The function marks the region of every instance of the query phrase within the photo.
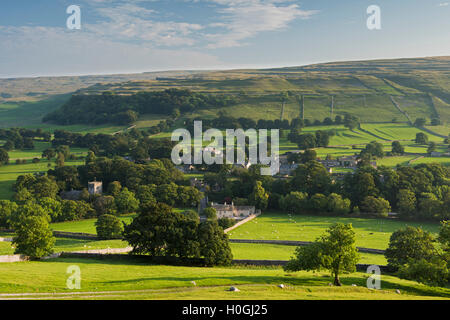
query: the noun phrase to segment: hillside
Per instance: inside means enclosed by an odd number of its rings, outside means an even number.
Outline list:
[[[292,119],[300,116],[299,96],[304,96],[305,118],[311,120],[323,120],[324,118],[349,113],[359,116],[362,122],[389,122],[393,120],[401,122],[413,121],[420,116],[428,119],[439,118],[444,127],[439,129],[443,132],[447,131],[446,124],[450,123],[450,57],[435,57],[429,58],[381,60],[327,63],[296,67],[255,70],[149,73],[130,75],[48,78],[0,80],[0,92],[12,97],[2,99],[7,102],[0,105],[0,114],[8,115],[8,122],[5,117],[0,117],[0,127],[5,127],[10,123],[12,116],[19,116],[23,114],[22,121],[28,125],[28,113],[35,108],[40,110],[39,114],[34,113],[33,120],[30,124],[36,126],[36,121],[65,103],[58,99],[58,106],[54,103],[47,103],[51,94],[72,92],[76,95],[91,95],[96,96],[104,92],[111,92],[119,96],[131,96],[139,92],[160,91],[173,88],[186,89],[199,93],[238,97],[237,102],[219,109],[223,113],[236,117],[246,117],[250,114],[256,119]],[[189,111],[186,117],[214,118],[218,112],[217,108],[202,108]],[[35,105],[13,102],[19,100],[27,100],[33,92],[44,92],[43,107],[38,101]],[[279,95],[283,92],[289,92],[289,97],[283,111]],[[139,119],[148,118],[151,114],[141,114]],[[167,114],[164,109],[156,114]],[[16,110],[27,111],[22,113]]]

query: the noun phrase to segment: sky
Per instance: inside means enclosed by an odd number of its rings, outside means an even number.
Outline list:
[[[450,0],[234,0],[11,0],[0,0],[0,78],[131,73],[172,70],[200,70],[297,66],[323,62],[450,55]],[[370,5],[377,5],[380,9],[381,29],[369,30],[366,23],[370,15],[366,12]],[[69,29],[66,22],[70,16],[66,11],[71,4],[79,6],[81,14],[80,29]]]

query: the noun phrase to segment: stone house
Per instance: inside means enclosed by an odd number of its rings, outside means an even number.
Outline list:
[[[100,194],[100,196],[103,192],[103,185],[101,181],[94,181],[92,182],[88,182],[88,191],[90,195]]]
[[[211,206],[212,208],[216,209],[218,219],[223,218],[229,218],[238,220],[239,219],[244,219],[257,212],[254,206],[236,206],[232,203],[231,205],[227,204],[220,204],[212,203]]]

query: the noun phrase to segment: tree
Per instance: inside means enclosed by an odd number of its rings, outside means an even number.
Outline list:
[[[300,213],[308,208],[308,196],[306,193],[298,192],[291,192],[291,193],[285,196],[281,197],[280,202],[280,207],[284,210],[288,212],[296,214]]]
[[[8,200],[0,200],[0,228],[3,228],[7,229],[11,228],[10,223],[10,219],[14,212],[18,210],[18,205],[14,202],[12,202]]]
[[[363,212],[368,213],[377,214],[381,216],[387,216],[391,208],[389,202],[386,200],[382,198],[378,198],[371,196],[367,196],[362,202],[360,206],[360,208]]]
[[[359,259],[359,255],[355,243],[355,233],[351,224],[346,224],[338,223],[330,227],[325,234],[318,238],[313,244],[306,246],[301,246],[296,249],[295,256],[284,268],[287,271],[297,271],[304,270],[309,271],[325,269],[331,271],[331,274],[334,279],[334,285],[341,286],[339,275],[343,272],[356,272],[356,264]]]
[[[331,193],[328,197],[327,201],[328,211],[335,214],[341,215],[349,213],[351,208],[351,201],[348,199],[343,199],[341,195],[335,193]]]
[[[0,149],[0,166],[3,165],[5,165],[9,163],[9,155],[7,151],[5,149],[1,148]]]
[[[45,149],[42,153],[42,158],[46,158],[50,161],[52,158],[56,156],[56,152],[55,149],[51,148],[49,148]]]
[[[63,167],[64,167],[65,163],[65,158],[63,153],[59,152],[57,155],[56,162],[55,160],[56,165],[58,168]]]
[[[49,224],[50,219],[49,216],[36,215],[34,216],[24,216],[15,226],[16,235],[13,240],[13,243],[16,247],[15,253],[29,256],[32,258],[39,258],[53,253],[53,248],[55,241],[52,231]]]
[[[211,207],[208,207],[203,210],[203,216],[210,220],[216,220],[217,218],[217,213],[216,209]]]
[[[62,210],[62,206],[61,202],[53,198],[48,197],[44,197],[37,200],[37,202],[43,209],[47,211],[47,212],[50,216],[52,222],[61,221]]]
[[[431,154],[431,153],[436,151],[437,146],[436,142],[431,142],[428,144],[427,153],[430,154]]]
[[[397,206],[399,213],[405,216],[406,216],[410,215],[414,213],[416,209],[416,198],[415,193],[407,189],[400,189],[397,195]]]
[[[317,193],[328,194],[331,187],[331,178],[329,173],[325,167],[320,163],[316,161],[311,161],[307,163],[299,165],[294,172],[294,175],[291,181],[291,185],[293,190],[298,191],[305,192],[309,194],[315,194]]]
[[[140,201],[135,198],[135,194],[127,189],[128,188],[123,188],[115,199],[115,203],[117,207],[118,212],[121,214],[136,212],[139,207],[139,202]]]
[[[200,256],[198,236],[198,220],[187,217],[180,213],[172,212],[171,208],[165,204],[159,203],[152,208],[139,214],[130,225],[125,225],[124,236],[125,240],[129,242],[133,249],[133,254],[148,254],[154,257],[161,257],[197,258]]]
[[[312,196],[309,201],[308,206],[313,212],[322,213],[326,212],[328,208],[328,201],[326,196],[322,194],[318,193]]]
[[[205,264],[209,266],[220,265],[230,265],[232,261],[233,257],[229,243],[228,237],[223,231],[216,220],[208,220],[201,223],[198,228],[198,239],[200,247],[200,255],[204,258]]]
[[[121,239],[124,228],[123,224],[120,219],[115,216],[106,214],[107,215],[101,215],[98,219],[95,224],[98,237],[103,240],[114,239]]]
[[[415,126],[420,128],[425,126],[426,122],[426,119],[424,118],[417,118],[414,123]]]
[[[94,163],[96,159],[96,156],[94,152],[93,151],[89,151],[86,157],[85,163],[87,164],[92,163]]]
[[[358,127],[359,127],[360,123],[359,119],[356,117],[349,114],[345,114],[344,119],[344,126],[352,131]]]
[[[442,247],[442,248],[445,252],[449,252],[450,250],[450,221],[448,220],[441,222],[441,228],[439,234],[438,240]]]
[[[404,148],[400,143],[399,141],[395,141],[393,142],[392,143],[392,155],[403,155],[405,153],[405,149]]]
[[[440,286],[445,287],[448,283],[450,279],[450,270],[448,269],[448,265],[446,261],[436,256],[429,259],[421,259],[417,260],[409,259],[405,265],[400,266],[398,273],[398,276],[405,279],[412,280],[432,286]]]
[[[170,250],[170,247],[176,227],[177,215],[173,213],[171,208],[165,204],[159,203],[153,207],[146,211],[141,213],[136,217],[133,220],[131,224],[125,226],[124,231],[124,238],[133,248],[133,254],[148,254],[152,256],[164,256],[167,250]],[[177,240],[182,242],[182,239]]]
[[[434,252],[433,238],[431,234],[419,228],[409,226],[405,228],[398,230],[391,235],[388,249],[386,250],[385,255],[388,262],[388,265],[393,267],[398,268],[408,263],[409,259],[418,260],[424,259],[428,260],[433,256]]]
[[[306,149],[300,156],[300,161],[305,164],[306,163],[310,161],[316,160],[317,158],[317,154],[315,150],[313,149]]]
[[[249,196],[249,203],[254,206],[258,209],[264,210],[267,208],[269,196],[268,194],[263,187],[261,181],[256,181],[253,191]]]
[[[117,208],[115,202],[115,198],[111,196],[99,196],[97,197],[96,197],[93,203],[93,206],[98,216],[104,215],[105,214],[116,215],[117,213]]]
[[[118,181],[113,181],[108,185],[108,189],[107,190],[108,194],[109,194],[114,197],[117,197],[122,189],[122,186],[120,182]]]
[[[142,211],[146,211],[155,206],[157,201],[153,194],[153,192],[156,188],[156,186],[151,187],[151,186],[146,185],[142,185],[138,187],[136,194],[136,196],[140,203],[140,210]]]
[[[80,220],[86,218],[93,217],[95,213],[91,205],[83,201],[63,200],[62,203],[62,212],[58,219],[58,222],[71,221],[75,221]]]
[[[415,143],[417,144],[424,145],[428,144],[428,136],[424,133],[420,132],[416,134],[416,136]]]
[[[312,134],[308,134],[310,133],[306,134],[303,134],[298,136],[296,140],[299,149],[304,150],[314,148],[317,146],[316,137]]]
[[[370,142],[372,143],[367,144],[364,150],[362,150],[360,156],[362,157],[366,156],[369,158],[382,158],[384,157],[383,146],[382,144],[375,141]]]

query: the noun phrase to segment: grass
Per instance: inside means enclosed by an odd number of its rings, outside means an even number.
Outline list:
[[[18,176],[28,174],[32,174],[38,172],[46,172],[50,169],[48,166],[49,162],[54,168],[54,162],[52,161],[50,162],[46,160],[42,159],[40,162],[35,164],[28,160],[26,164],[15,164],[11,163],[7,165],[0,166],[0,199],[11,199],[14,193],[12,187],[16,180]],[[84,161],[77,160],[73,161],[65,161],[66,165],[80,165],[84,164]]]
[[[304,299],[423,299],[450,298],[450,290],[445,288],[434,288],[404,280],[388,275],[382,275],[382,290],[370,290],[365,288],[367,275],[363,273],[355,273],[342,276],[343,287],[333,287],[327,286],[331,279],[328,273],[310,273],[306,272],[286,273],[280,268],[246,267],[222,267],[208,268],[150,265],[142,262],[118,260],[69,259],[55,259],[42,262],[24,262],[0,264],[0,293],[30,293],[35,295],[46,293],[65,293],[70,295],[59,297],[64,298],[149,299]],[[81,271],[81,289],[72,291],[66,288],[67,267],[77,265]],[[241,291],[237,293],[225,291],[231,285],[237,286]],[[287,289],[280,289],[275,286],[281,283],[288,285]],[[71,295],[70,292],[87,292],[83,295]],[[401,295],[395,294],[396,289],[401,290]],[[191,282],[196,282],[196,288]]]
[[[433,135],[429,133],[419,129],[411,126],[405,123],[365,123],[360,126],[364,129],[384,139],[389,140],[414,140],[417,133],[423,132],[428,136],[430,141],[440,141],[444,140],[441,137]]]
[[[230,243],[233,254],[234,259],[245,260],[289,260],[294,254],[296,247],[294,246],[290,246],[266,244],[256,244],[234,243]],[[383,255],[374,254],[360,253],[361,257],[359,263],[364,264],[368,264],[387,265],[387,261]]]
[[[51,228],[55,231],[70,232],[83,233],[92,234],[96,234],[96,230],[95,223],[98,219],[84,219],[84,220],[64,222],[58,223],[52,223]],[[136,214],[129,214],[131,215],[120,216],[119,219],[128,224],[132,221]]]
[[[439,230],[439,224],[435,223],[431,223],[405,222],[396,220],[384,219],[358,218],[330,217],[299,215],[295,215],[289,216],[284,213],[275,213],[266,213],[232,231],[229,235],[232,239],[280,240],[314,241],[319,236],[331,225],[338,222],[345,223],[352,223],[356,233],[356,244],[360,247],[379,249],[386,249],[388,246],[390,235],[395,231],[408,225],[413,226],[419,226],[428,231],[437,234]]]

